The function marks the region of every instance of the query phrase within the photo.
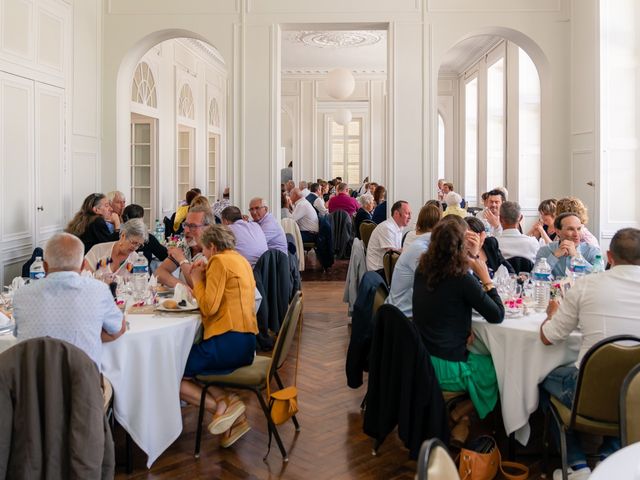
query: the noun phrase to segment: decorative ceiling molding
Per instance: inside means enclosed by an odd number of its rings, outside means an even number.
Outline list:
[[[184,38],[179,40],[181,40],[204,56],[210,58],[216,63],[223,65],[225,64],[224,60],[216,48],[211,45],[196,39],[190,38]]]
[[[327,75],[330,70],[331,69],[325,68],[318,67],[320,68],[296,68],[282,69],[281,73],[284,75]],[[350,69],[354,75],[385,75],[387,74],[386,70],[382,69]]]
[[[386,32],[372,30],[374,31],[310,31],[292,32],[285,36],[286,40],[293,43],[301,43],[305,45],[320,48],[351,48],[375,45],[382,40]]]

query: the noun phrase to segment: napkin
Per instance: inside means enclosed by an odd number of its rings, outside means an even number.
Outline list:
[[[194,299],[189,290],[184,284],[178,283],[174,289],[174,300],[179,303],[183,300],[192,306],[196,306],[197,304],[196,300]]]
[[[504,265],[500,265],[500,266],[496,271],[494,275],[493,280],[494,284],[499,285],[503,285],[507,284],[510,279],[509,273],[507,269]]]
[[[20,288],[25,285],[25,279],[21,277],[16,277],[12,280],[11,285],[12,290],[16,290]]]
[[[12,320],[4,314],[5,313],[0,312],[0,328],[3,327],[5,327],[13,324]]]
[[[148,286],[151,288],[156,288],[158,285],[157,277],[155,275],[151,275],[148,282]]]
[[[82,270],[80,274],[83,277],[88,277],[92,278],[94,277],[93,273],[89,270]]]

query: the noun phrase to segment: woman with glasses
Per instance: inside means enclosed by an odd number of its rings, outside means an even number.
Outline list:
[[[202,316],[203,340],[193,346],[188,357],[180,390],[181,399],[193,405],[199,405],[202,397],[202,386],[191,379],[197,375],[211,372],[230,371],[252,363],[255,355],[257,327],[255,300],[255,282],[252,269],[248,261],[235,250],[235,237],[228,227],[220,225],[210,225],[202,232],[200,240],[207,262],[203,259],[194,263],[191,272],[193,291]],[[205,407],[213,416],[208,428],[213,435],[224,434],[219,444],[224,448],[229,447],[251,429],[244,415],[246,406],[236,395],[227,395],[219,388],[210,387],[205,398]]]
[[[144,245],[148,236],[147,228],[142,219],[132,219],[121,225],[118,241],[102,243],[95,245],[91,249],[85,256],[85,268],[93,272],[99,272],[122,276],[128,276],[131,271],[133,264],[133,259],[129,256]]]
[[[85,247],[85,254],[96,244],[118,240],[119,236],[120,222],[119,216],[112,211],[110,204],[106,196],[100,193],[93,193],[85,198],[81,208],[69,223],[65,231],[79,237],[82,241]],[[107,221],[114,224],[114,231],[112,234],[107,225]]]
[[[139,250],[143,253],[149,263],[151,269],[152,261],[155,258],[161,261],[165,260],[167,258],[168,254],[167,248],[163,245],[160,242],[155,236],[150,233],[147,236],[147,240]],[[138,218],[144,220],[144,210],[142,206],[135,204],[130,204],[122,211],[122,220],[126,222],[132,219]]]

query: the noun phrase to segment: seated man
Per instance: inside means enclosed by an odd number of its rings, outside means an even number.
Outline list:
[[[115,224],[120,225],[122,222],[122,216],[126,203],[126,199],[124,193],[117,191],[111,191],[106,195],[112,210],[112,217],[117,216],[118,218],[111,221],[107,221],[106,224],[112,234],[115,230]]]
[[[116,305],[108,286],[101,281],[80,275],[84,259],[84,246],[77,237],[66,233],[59,233],[50,238],[44,249],[44,267],[47,274],[45,278],[31,283],[16,291],[13,302],[18,341],[47,336],[66,341],[83,350],[96,364],[99,370],[101,363],[101,344],[116,339],[126,331],[126,325],[122,313]]]
[[[326,207],[323,197],[322,193],[322,189],[319,183],[312,183],[309,187],[310,193],[305,197],[312,205],[318,213],[318,215],[323,216],[328,214],[329,212]]]
[[[526,258],[535,263],[536,255],[540,247],[539,243],[535,238],[523,234],[518,230],[518,226],[522,218],[521,210],[518,203],[509,201],[501,203],[499,218],[502,229],[502,234],[497,237],[500,250],[505,258],[521,257]]]
[[[226,208],[231,205],[230,198],[230,191],[229,187],[226,187],[223,192],[223,196],[221,200],[219,199],[213,204],[212,208],[213,214],[217,223],[221,223],[221,212]]]
[[[235,236],[236,251],[246,259],[253,268],[262,254],[268,250],[267,240],[260,226],[253,222],[249,222],[243,219],[240,209],[235,206],[228,206],[221,213],[222,224],[228,226]]]
[[[402,234],[404,226],[407,226],[411,218],[411,209],[408,202],[400,200],[394,203],[391,210],[391,217],[381,223],[373,230],[367,247],[366,256],[367,271],[377,271],[384,279],[383,258],[385,253],[390,250],[401,251]]]
[[[318,215],[313,207],[301,194],[300,190],[297,188],[293,188],[290,193],[291,202],[294,206],[292,216],[298,225],[303,242],[315,242],[317,236],[319,231],[319,224]]]
[[[288,247],[285,233],[281,225],[269,211],[262,198],[256,197],[251,200],[249,206],[249,212],[254,222],[258,224],[264,233],[267,243],[268,249],[278,249],[288,256]]]
[[[168,256],[160,265],[156,271],[156,275],[159,282],[165,286],[172,287],[179,283],[192,287],[191,272],[192,263],[204,257],[202,251],[202,246],[200,240],[201,234],[205,227],[215,223],[215,220],[211,209],[204,206],[197,205],[190,208],[186,218],[183,224],[184,232],[184,244],[179,246],[168,247]],[[180,276],[174,276],[174,272]]]
[[[343,210],[347,212],[349,216],[353,217],[358,209],[359,205],[356,199],[350,196],[348,192],[348,185],[345,183],[340,183],[337,187],[337,194],[329,200],[328,205],[329,214],[337,210]]]
[[[311,192],[310,191],[308,187],[308,183],[305,181],[303,180],[299,182],[299,188],[301,192],[301,195],[306,198]]]
[[[573,401],[580,362],[590,347],[607,337],[623,334],[630,334],[640,336],[640,298],[637,294],[640,290],[640,229],[626,228],[618,231],[613,238],[606,256],[613,268],[600,274],[586,276],[573,286],[560,305],[554,301],[550,302],[547,312],[547,318],[540,328],[541,341],[546,345],[556,344],[566,339],[578,327],[582,334],[582,342],[578,358],[574,365],[558,367],[549,374],[542,384],[542,388],[570,408]],[[585,454],[575,433],[569,430],[566,435],[568,463],[571,467],[569,479],[587,479],[591,471],[587,466]],[[605,436],[600,453],[605,456],[620,448],[619,439]],[[553,479],[561,478],[561,470],[555,470]]]
[[[582,224],[577,214],[567,212],[557,216],[554,221],[554,226],[558,239],[540,248],[536,256],[536,261],[540,258],[546,258],[552,270],[552,274],[556,277],[561,277],[566,275],[570,264],[571,258],[576,256],[578,250],[588,264],[587,267],[587,273],[591,272],[596,255],[600,254],[600,249],[591,245],[580,241],[580,233]]]
[[[477,213],[476,217],[487,222],[490,226],[490,234],[497,237],[502,233],[502,227],[500,223],[500,208],[502,204],[506,199],[504,192],[500,189],[497,188],[487,192],[486,208]]]

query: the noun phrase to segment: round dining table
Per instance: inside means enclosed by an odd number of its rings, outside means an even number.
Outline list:
[[[592,480],[640,480],[640,442],[636,442],[623,448],[612,454],[597,466],[589,478]]]
[[[540,338],[540,326],[547,316],[545,312],[506,318],[499,324],[490,324],[477,314],[472,315],[472,328],[476,338],[470,350],[478,353],[491,355],[494,363],[500,395],[503,420],[507,436],[514,433],[516,439],[523,445],[527,444],[530,436],[529,417],[538,407],[539,397],[539,385],[552,370],[559,366],[571,364],[577,360],[582,335],[575,331],[566,341],[551,345],[544,345]]]

